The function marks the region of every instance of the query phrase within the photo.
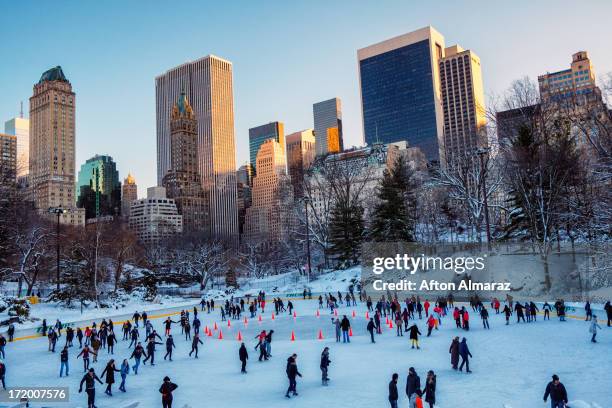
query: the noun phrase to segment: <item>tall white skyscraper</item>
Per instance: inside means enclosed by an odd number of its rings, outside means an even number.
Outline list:
[[[17,142],[17,177],[27,176],[29,172],[29,120],[22,117],[16,117],[5,122],[4,133],[11,135],[16,136]]]
[[[157,172],[158,184],[161,184],[171,165],[171,150],[170,127],[171,111],[180,94],[184,91],[194,110],[197,122],[198,165],[203,187],[209,203],[210,224],[208,230],[211,236],[225,241],[236,246],[238,242],[238,227],[235,152],[232,63],[216,56],[210,55],[192,62],[188,62],[169,70],[156,78],[157,163]]]

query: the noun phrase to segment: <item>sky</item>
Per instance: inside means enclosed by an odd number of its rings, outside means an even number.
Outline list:
[[[46,2],[30,0],[0,0],[0,123],[18,115],[21,100],[27,117],[32,88],[45,70],[60,64],[76,92],[76,172],[86,159],[96,154],[109,154],[116,160],[122,180],[129,171],[135,176],[141,197],[156,182],[155,77],[173,67],[209,54],[217,55],[233,62],[234,82],[235,131],[238,167],[248,160],[248,128],[278,120],[284,122],[286,134],[313,126],[312,103],[338,96],[342,99],[345,146],[362,145],[362,127],[356,52],[359,48],[430,25],[443,34],[447,46],[458,43],[481,57],[485,94],[489,97],[503,93],[514,80],[569,67],[572,52],[588,50],[598,76],[612,71],[612,55],[610,51],[612,2],[607,0],[581,2],[557,0],[499,2],[489,1],[332,0],[286,1],[168,1],[149,0],[89,2],[61,0]]]

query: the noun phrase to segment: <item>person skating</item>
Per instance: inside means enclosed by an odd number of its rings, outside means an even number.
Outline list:
[[[166,360],[169,356],[169,361],[172,361],[172,356],[173,348],[176,348],[172,335],[168,335],[170,336],[166,339],[165,345],[166,349],[166,353],[164,356],[164,360]]]
[[[367,325],[367,330],[370,334],[371,339],[371,343],[375,343],[374,334],[374,332],[375,326],[373,318],[370,318],[370,319]]]
[[[598,325],[597,315],[593,315],[592,317],[592,321],[590,325],[589,331],[592,335],[591,342],[596,343],[597,341],[596,342],[597,329],[601,330],[601,326]]]
[[[247,361],[249,357],[248,352],[244,343],[241,343],[241,345],[239,349],[239,359],[241,362],[241,373],[245,374],[247,373],[246,369]]]
[[[290,392],[294,396],[298,396],[297,389],[297,384],[296,380],[297,376],[302,377],[302,375],[299,371],[297,365],[297,354],[294,354],[287,359],[287,365],[286,370],[287,376],[289,380],[289,386],[286,393],[285,397],[290,399]]]
[[[486,329],[490,329],[489,323],[488,320],[489,314],[486,308],[484,307],[482,307],[480,311],[481,318],[483,323],[483,328]]]
[[[191,358],[192,353],[195,353],[195,358],[198,359],[199,344],[202,344],[203,346],[203,343],[200,338],[199,334],[195,333],[192,340],[192,347],[190,352],[189,355]]]
[[[122,381],[121,382],[119,387],[119,391],[126,392],[125,386],[127,375],[129,374],[130,368],[129,363],[127,359],[124,359],[122,364],[120,368],[120,373]]]
[[[139,326],[139,321],[141,317],[141,315],[136,311],[133,315],[132,317],[135,323],[135,327],[138,328]]]
[[[524,323],[525,322],[524,309],[523,305],[522,305],[518,301],[515,305],[515,310],[517,314],[517,323],[521,322],[520,321],[521,319]]]
[[[459,354],[462,360],[459,369],[461,372],[465,363],[467,373],[471,373],[471,370],[469,368],[469,358],[473,358],[472,357],[471,353],[468,347],[466,338],[463,338],[459,346]]]
[[[436,382],[436,376],[433,370],[428,371],[424,389],[425,398],[425,402],[428,403],[430,408],[433,408],[435,404]]]
[[[539,310],[535,303],[534,302],[530,302],[529,307],[530,305],[531,320],[535,322],[536,320],[537,322],[537,313]]]
[[[129,345],[128,348],[130,348],[138,343],[139,333],[138,329],[135,327],[134,326],[131,330],[130,337],[131,340]]]
[[[93,355],[97,354],[89,348],[90,347],[86,345],[77,356],[77,360],[81,355],[83,359],[84,371],[85,373],[89,369],[90,361],[90,354],[95,354]]]
[[[390,403],[391,408],[398,408],[398,401],[399,395],[397,387],[397,384],[399,376],[397,373],[394,373],[391,380],[388,385],[389,391],[388,399]]]
[[[5,337],[1,334],[0,335],[0,358],[4,359],[6,358],[5,353],[5,348],[7,344],[7,341]]]
[[[415,408],[416,404],[415,399],[416,401],[417,391],[421,390],[420,378],[413,367],[410,366],[407,378],[406,389],[406,394],[409,400],[409,408]]]
[[[610,301],[607,301],[604,306],[604,310],[606,311],[607,317],[607,326],[609,327],[611,326],[612,318],[612,305]]]
[[[504,306],[503,313],[505,315],[506,325],[509,325],[510,315],[511,317],[512,312],[508,305],[507,304]]]
[[[91,341],[91,345],[93,350],[93,362],[96,363],[97,361],[98,354],[101,347],[101,342],[97,336],[96,335],[92,335]]]
[[[449,349],[449,353],[451,354],[451,364],[453,369],[456,370],[458,369],[459,359],[459,348],[460,344],[459,337],[455,337],[452,342]]]
[[[461,314],[463,325],[463,329],[467,331],[469,331],[469,315],[468,311],[464,308],[462,308],[462,312]]]
[[[431,334],[436,324],[436,320],[433,314],[429,316],[427,320],[427,326],[428,330],[427,332],[427,336],[428,338]]]
[[[403,321],[402,316],[400,312],[396,312],[395,317],[396,330],[396,334],[399,338],[399,336],[403,336],[403,330],[402,325],[403,327]]]
[[[543,306],[544,316],[543,320],[550,320],[550,313],[552,309],[551,305],[547,302],[545,302]]]
[[[343,343],[350,343],[350,340],[349,331],[351,327],[350,322],[346,315],[344,315],[342,320],[341,323],[342,335]]]
[[[138,342],[135,348],[130,357],[135,359],[135,365],[131,367],[135,375],[139,374],[138,373],[138,369],[143,355],[144,355],[146,359],[146,354],[144,349],[140,342]]]
[[[117,340],[115,335],[114,332],[111,331],[107,337],[106,341],[107,343],[107,349],[109,354],[113,355],[114,353],[114,345],[116,344]]]
[[[341,326],[341,322],[339,318],[334,319],[333,317],[332,319],[332,324],[334,325],[336,340],[336,342],[340,342],[341,340],[341,335],[342,331]]]
[[[62,377],[63,376],[64,368],[66,372],[66,376],[69,376],[69,363],[68,346],[64,346],[60,354],[60,375],[58,376]]]
[[[409,337],[411,341],[411,348],[414,349],[416,345],[416,349],[420,349],[418,338],[418,336],[422,334],[421,333],[418,328],[416,324],[413,324],[409,329],[410,335],[409,333]]]
[[[97,381],[101,384],[104,384],[100,379],[95,373],[94,369],[90,368],[86,374],[83,377],[80,383],[79,390],[80,394],[83,390],[83,385],[85,382],[85,390],[87,394],[88,398],[88,408],[95,408],[95,381]]]
[[[79,328],[77,328],[76,332],[76,336],[79,343],[79,348],[82,348],[83,346],[83,333],[81,329]]]
[[[5,381],[6,373],[6,366],[4,362],[0,360],[0,380],[2,384],[3,389],[6,390],[6,385]]]
[[[73,341],[75,333],[73,328],[71,327],[67,327],[66,332],[66,344],[68,347],[72,347],[73,345]]]
[[[173,397],[173,393],[179,386],[171,382],[170,378],[167,376],[163,378],[163,382],[159,390],[162,396],[162,408],[172,408]]]
[[[159,345],[163,344],[160,342],[156,342],[153,337],[153,339],[150,338],[147,344],[146,349],[146,357],[142,364],[146,364],[146,363],[150,358],[151,362],[151,366],[155,366],[154,360],[156,348],[155,350],[155,345]]]
[[[112,396],[112,385],[115,381],[115,377],[114,372],[120,372],[120,370],[115,367],[115,363],[114,359],[111,359],[106,366],[101,374],[103,378],[106,374],[105,381],[107,385],[105,392],[106,395]]]
[[[258,341],[257,345],[255,346],[255,350],[259,349],[260,354],[259,359],[260,363],[263,360],[268,360],[266,342],[266,331],[262,330],[259,335],[255,337]]]
[[[547,384],[543,398],[545,403],[550,395],[551,401],[551,408],[564,408],[568,402],[568,398],[566,390],[564,386],[560,381],[558,376],[555,373],[552,377],[552,381]]]
[[[165,331],[165,335],[166,337],[170,336],[171,326],[174,323],[179,323],[178,321],[174,321],[169,318],[171,317],[169,317],[164,321]]]
[[[328,372],[328,368],[331,362],[330,358],[329,357],[329,348],[325,347],[322,352],[321,357],[320,363],[320,367],[322,374],[322,384],[323,386],[327,386],[329,381]]]
[[[46,319],[43,319],[41,329],[41,334],[44,338],[47,334],[47,330],[48,328]]]
[[[269,330],[265,337],[265,341],[266,355],[268,358],[272,357],[271,352],[272,334],[273,336],[274,330]]]
[[[55,352],[56,343],[57,343],[58,336],[55,330],[51,329],[50,329],[47,338],[48,336],[48,342],[49,344],[48,351]]]
[[[588,321],[592,320],[593,317],[592,310],[591,306],[589,301],[587,300],[584,307],[585,311],[585,320]]]

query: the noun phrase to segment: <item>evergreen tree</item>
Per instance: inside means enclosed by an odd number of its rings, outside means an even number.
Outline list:
[[[335,257],[341,267],[347,267],[358,262],[361,251],[361,245],[364,234],[363,208],[357,204],[340,201],[334,205],[331,216],[330,225],[330,239],[331,245],[330,250],[330,254]]]
[[[378,202],[372,214],[372,222],[369,233],[371,239],[380,242],[395,242],[400,241],[415,242],[416,208],[415,185],[412,172],[403,157],[399,157],[391,169],[385,169],[378,191]]]

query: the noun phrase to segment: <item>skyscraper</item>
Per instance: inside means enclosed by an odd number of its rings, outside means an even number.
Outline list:
[[[183,230],[193,232],[202,232],[208,235],[209,224],[207,207],[198,167],[197,130],[197,123],[193,110],[185,93],[181,93],[172,111],[170,124],[171,132],[171,167],[163,180],[163,184],[166,189],[167,197],[174,199],[179,212],[183,217]]]
[[[4,187],[7,186],[14,186],[16,181],[17,165],[17,136],[0,133],[0,186]]]
[[[110,156],[104,155],[96,155],[89,159],[82,165],[78,174],[77,187],[77,207],[85,209],[86,219],[102,217],[103,216],[116,216],[120,214],[121,208],[121,184],[116,166],[116,164]]]
[[[27,176],[29,172],[29,120],[22,117],[16,117],[5,122],[5,133],[7,134],[16,136],[17,146],[17,177]]]
[[[132,202],[138,199],[137,189],[137,185],[135,179],[130,172],[124,180],[122,187],[121,204],[121,212],[123,219],[128,219],[130,213],[130,209]]]
[[[457,45],[445,49],[444,57],[439,61],[440,81],[444,119],[444,137],[443,150],[444,156],[440,158],[441,163],[451,168],[461,166],[468,159],[476,158],[477,149],[489,147],[485,127],[486,123],[484,95],[481,71],[480,59],[475,53],[469,50],[465,50]]]
[[[366,144],[371,145],[376,142],[389,143],[400,141],[407,141],[411,147],[419,147],[425,154],[428,160],[438,161],[443,140],[443,115],[440,92],[439,61],[444,55],[444,37],[432,27],[427,27],[357,50],[364,135]]]
[[[303,190],[304,171],[310,167],[315,157],[315,137],[313,129],[307,129],[302,131],[296,132],[288,135],[286,139],[287,143],[287,166],[294,192],[294,197],[301,197]]]
[[[75,94],[70,83],[65,76],[60,66],[58,66],[43,73],[38,83],[34,85],[33,95],[30,99],[30,149],[29,162],[30,184],[35,207],[42,213],[46,213],[50,207],[61,207],[70,211],[61,215],[61,222],[71,224],[84,225],[84,209],[75,209]]]
[[[177,207],[173,199],[168,198],[164,187],[155,186],[147,189],[147,198],[133,201],[131,205],[129,221],[129,228],[134,231],[140,240],[146,244],[156,244],[163,240],[173,236],[182,232],[183,228],[182,223],[182,217],[178,212]]]
[[[538,76],[538,80],[541,98],[543,102],[567,100],[574,100],[578,97],[582,96],[584,100],[597,99],[597,95],[600,95],[600,91],[596,84],[596,78],[593,67],[586,51],[580,51],[572,54],[572,62],[570,68],[559,71],[546,73]]]
[[[285,146],[284,133],[284,127],[283,122],[271,122],[267,124],[255,127],[249,129],[249,153],[250,163],[253,167],[253,171],[256,175],[257,170],[256,167],[256,157],[262,144],[268,139],[272,139],[278,142],[284,150]]]
[[[171,165],[170,115],[173,107],[182,90],[186,93],[195,114],[197,122],[198,166],[209,210],[210,230],[212,236],[237,246],[238,234],[234,125],[232,71],[232,62],[210,55],[192,62],[188,62],[170,70],[156,78],[157,157],[158,183],[161,184]]]
[[[272,139],[266,139],[260,148],[256,161],[259,171],[253,179],[252,198],[252,205],[246,209],[246,215],[244,229],[245,241],[252,244],[280,242],[286,239],[291,230],[292,224],[292,217],[293,191],[286,169],[285,154],[281,144]]]
[[[341,101],[338,97],[313,104],[314,135],[316,142],[316,155],[323,155],[329,153],[336,153],[343,150],[342,115]]]

